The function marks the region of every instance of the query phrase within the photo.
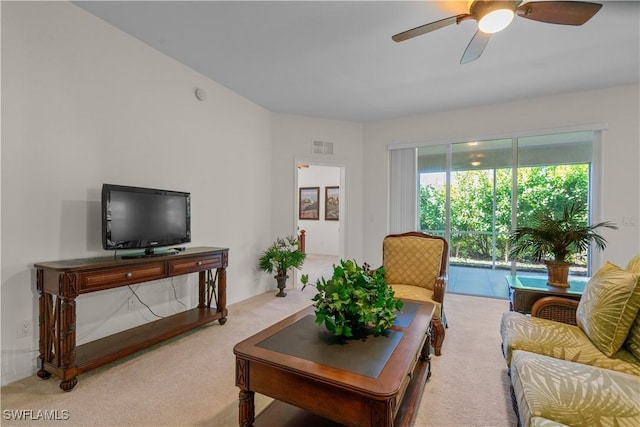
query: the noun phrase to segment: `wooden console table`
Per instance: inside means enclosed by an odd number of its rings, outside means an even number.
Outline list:
[[[37,271],[37,288],[39,295],[39,377],[45,379],[54,374],[61,379],[60,388],[69,392],[77,383],[77,375],[110,362],[167,339],[216,320],[221,324],[226,323],[226,268],[228,264],[228,248],[194,247],[178,253],[144,258],[126,259],[111,257],[88,258],[34,264]],[[76,347],[76,297],[83,294],[176,276],[189,274],[199,272],[199,305],[195,308],[81,345]],[[212,297],[216,298],[216,306],[211,308]]]

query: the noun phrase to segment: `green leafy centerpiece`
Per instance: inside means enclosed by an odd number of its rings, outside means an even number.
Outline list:
[[[313,298],[316,317],[316,323],[325,325],[328,330],[336,336],[347,337],[359,336],[371,332],[375,335],[379,335],[385,330],[391,327],[396,317],[396,312],[402,308],[403,302],[394,298],[394,292],[385,279],[383,268],[371,271],[366,263],[362,267],[352,260],[341,260],[339,265],[334,265],[333,275],[328,281],[324,278],[318,279],[315,285],[318,292]],[[308,275],[302,275],[303,290],[308,283]]]

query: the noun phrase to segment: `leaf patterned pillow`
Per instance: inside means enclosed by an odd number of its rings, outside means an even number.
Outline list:
[[[635,320],[632,325],[629,332],[628,337],[623,346],[630,351],[634,356],[640,359],[640,311],[636,316]],[[640,253],[632,258],[626,266],[626,270],[636,273],[640,273]]]
[[[638,274],[623,270],[616,271],[612,269],[612,271],[596,273],[586,285],[576,313],[577,324],[591,340],[596,347],[606,355],[610,357],[620,349],[628,335],[631,326],[640,308],[640,274]]]
[[[617,272],[623,270],[618,266],[608,261],[600,267],[592,277],[594,278],[598,278],[599,277],[604,276],[612,272]]]
[[[638,254],[630,260],[626,267],[626,270],[637,273],[640,273],[640,254]]]

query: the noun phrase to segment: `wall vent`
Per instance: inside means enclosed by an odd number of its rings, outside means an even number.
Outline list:
[[[328,155],[332,155],[333,153],[333,143],[331,142],[316,141],[312,141],[312,154]]]

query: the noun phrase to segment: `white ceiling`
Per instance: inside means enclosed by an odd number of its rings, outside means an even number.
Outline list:
[[[602,9],[586,24],[578,27],[547,24],[516,17],[507,29],[493,36],[482,56],[474,62],[460,66],[460,58],[476,29],[475,21],[467,21],[400,43],[390,40],[393,34],[436,20],[466,12],[467,1],[286,1],[282,2],[208,1],[82,1],[75,4],[241,95],[274,112],[352,121],[372,121],[516,100],[553,94],[637,83],[640,79],[640,1],[604,1]]]

